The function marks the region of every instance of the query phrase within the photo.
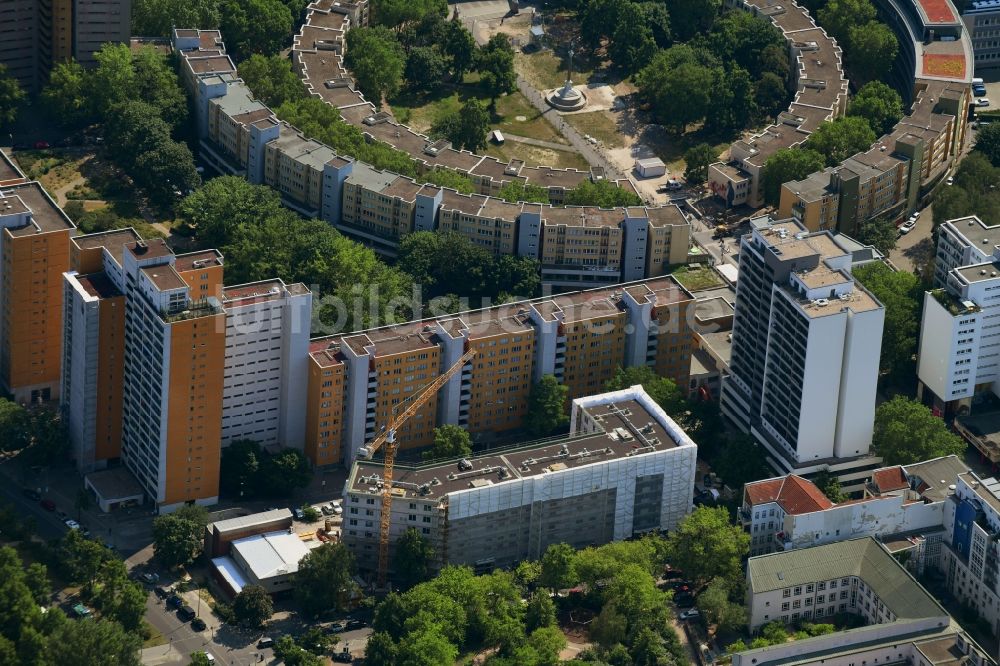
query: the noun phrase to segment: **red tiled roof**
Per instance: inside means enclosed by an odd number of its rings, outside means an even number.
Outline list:
[[[778,502],[786,514],[801,514],[828,509],[835,505],[811,482],[796,475],[790,475],[783,478],[763,481],[747,485],[745,490],[752,505],[774,502]]]
[[[887,492],[895,490],[900,490],[909,488],[909,483],[901,466],[894,467],[877,470],[873,473],[873,480],[880,492]]]

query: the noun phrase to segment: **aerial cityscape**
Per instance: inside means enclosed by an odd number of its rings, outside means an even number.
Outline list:
[[[765,666],[998,666],[1000,650],[1000,110],[1000,3],[991,0],[69,0],[0,1],[0,570],[0,665],[121,666],[354,663],[359,666]]]

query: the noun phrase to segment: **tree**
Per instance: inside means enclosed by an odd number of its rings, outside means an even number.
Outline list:
[[[4,65],[0,64],[0,127],[13,124],[17,116],[18,109],[25,98],[26,94],[16,79],[8,74],[8,68]]]
[[[547,204],[550,200],[547,188],[525,182],[515,180],[507,183],[500,189],[496,196],[510,202],[531,202]]]
[[[725,97],[721,100],[714,99],[707,114],[706,126],[711,129],[730,131],[741,129],[747,125],[756,115],[753,96],[753,82],[747,70],[741,67],[735,66],[726,69],[715,69],[716,90],[721,90]]]
[[[731,586],[726,579],[717,577],[713,579],[697,599],[699,609],[705,614],[706,618],[710,624],[718,625],[719,631],[734,631],[746,623],[746,613],[741,602],[730,601]]]
[[[475,68],[480,74],[482,84],[490,95],[491,109],[495,104],[496,99],[501,95],[513,92],[517,88],[513,48],[509,39],[506,35],[499,33],[490,38],[486,45],[480,48],[475,57]]]
[[[458,649],[444,637],[441,628],[436,625],[430,625],[421,631],[413,633],[407,636],[406,640],[400,643],[397,650],[397,665],[402,666],[452,666],[458,655]]]
[[[398,91],[402,81],[405,65],[405,55],[402,48],[391,31],[383,26],[355,27],[347,32],[347,47],[344,63],[351,71],[360,91],[378,107],[384,97],[388,97]]]
[[[128,578],[128,574],[123,561],[117,558],[109,558],[102,564],[94,597],[94,603],[101,611],[103,618],[115,619],[126,631],[135,632],[140,629],[145,611],[147,593],[141,584]]]
[[[572,547],[564,543],[557,543],[549,546],[543,555],[541,562],[541,573],[539,579],[539,584],[547,588],[555,590],[564,589],[574,585],[578,580],[575,568],[576,553]]]
[[[512,299],[529,298],[540,295],[541,285],[539,260],[526,256],[516,256],[505,254],[495,258],[487,273],[488,284],[495,286],[497,300],[506,302]]]
[[[395,666],[397,657],[397,649],[395,644],[390,635],[384,632],[375,632],[370,635],[365,648],[365,659],[364,663],[368,666]]]
[[[260,585],[245,585],[235,598],[232,605],[233,615],[241,625],[252,628],[260,627],[269,620],[274,611],[273,602],[269,594]]]
[[[168,567],[184,566],[192,562],[200,553],[203,541],[203,525],[184,517],[169,514],[155,518],[153,524],[153,543],[155,556]]]
[[[761,77],[754,83],[753,98],[755,106],[760,114],[766,117],[773,117],[786,107],[786,101],[788,97],[788,93],[785,80],[771,72],[764,72]]]
[[[30,417],[25,408],[10,400],[0,398],[0,449],[9,452],[18,451],[27,447],[31,443],[30,422]]]
[[[421,46],[411,50],[407,56],[405,68],[405,77],[409,86],[417,91],[424,92],[436,89],[443,83],[443,79],[447,69],[447,63],[443,55],[435,48],[428,46]]]
[[[676,530],[670,533],[668,540],[672,563],[695,580],[706,581],[717,577],[734,578],[740,575],[741,560],[749,551],[750,537],[738,526],[730,522],[728,511],[724,508],[699,507],[681,520]]]
[[[212,662],[210,661],[206,652],[202,651],[197,651],[192,653],[191,652],[189,666],[211,666]]]
[[[96,582],[102,567],[112,556],[111,552],[103,545],[95,541],[83,537],[79,530],[70,530],[62,539],[57,549],[58,557],[56,561],[60,572],[71,581],[87,586],[91,586]]]
[[[313,476],[313,472],[309,461],[299,449],[286,448],[265,459],[256,477],[255,481],[263,494],[273,497],[286,497],[291,495],[298,489],[307,487]]]
[[[566,192],[564,198],[564,205],[591,206],[603,208],[609,208],[642,205],[642,199],[633,192],[620,187],[611,181],[603,180],[594,181],[586,180],[576,187]]]
[[[55,64],[50,74],[49,82],[40,95],[43,108],[57,122],[66,128],[84,124],[90,117],[86,71],[75,59]]]
[[[872,446],[878,456],[882,456],[884,465],[904,465],[944,456],[953,455],[962,456],[966,448],[964,440],[950,431],[942,419],[934,415],[929,408],[916,401],[910,400],[902,396],[898,396],[879,405],[876,411]]]
[[[132,34],[150,37],[170,37],[174,26],[181,26],[205,29],[216,29],[220,25],[219,0],[134,0],[132,7]]]
[[[292,70],[290,60],[279,55],[266,57],[256,53],[248,59],[241,62],[238,68],[239,75],[257,98],[270,107],[277,107],[288,101],[302,98],[306,92],[300,79]]]
[[[239,62],[255,53],[267,55],[276,54],[282,49],[292,32],[293,18],[290,9],[279,0],[219,0],[220,26],[228,50]]]
[[[105,135],[109,145],[108,149],[113,158],[124,168],[137,170],[136,163],[140,157],[171,141],[169,125],[160,117],[157,109],[150,103],[134,99],[115,106],[104,125]]]
[[[700,143],[688,149],[684,155],[685,165],[684,178],[690,184],[697,185],[706,182],[708,175],[708,168],[710,164],[718,160],[718,152],[707,143]]]
[[[528,399],[528,408],[524,418],[524,425],[531,434],[539,437],[548,435],[563,428],[568,424],[569,418],[566,412],[566,404],[568,393],[568,387],[559,383],[553,375],[544,375],[539,382],[533,386]]]
[[[852,272],[856,280],[869,290],[885,307],[880,364],[882,372],[900,377],[912,375],[917,346],[923,291],[918,279],[913,273],[902,271],[894,271],[884,264],[875,262],[855,268]]]
[[[408,23],[420,21],[423,17],[429,14],[437,14],[443,16],[447,14],[447,7],[446,0],[380,0],[375,7],[375,19],[380,25],[398,29]]]
[[[536,591],[530,598],[527,605],[525,622],[527,631],[531,632],[539,628],[555,626],[556,622],[556,607],[549,594],[541,591]]]
[[[107,43],[93,55],[98,64],[86,77],[86,95],[90,106],[99,117],[104,118],[112,107],[134,98],[137,92],[137,78],[130,47],[126,44],[117,44]]]
[[[443,52],[450,58],[450,71],[453,80],[461,81],[464,75],[473,65],[476,53],[476,45],[472,34],[464,27],[460,21],[452,20],[447,23],[442,45]]]
[[[225,495],[231,497],[242,497],[245,493],[249,497],[255,493],[256,487],[253,482],[258,472],[262,454],[260,446],[257,442],[250,440],[237,440],[222,449],[220,465],[220,491]],[[188,197],[186,204],[193,197]]]
[[[634,7],[636,12],[635,21],[622,17],[615,28],[608,47],[608,54],[614,66],[625,75],[634,74],[650,63],[658,49],[653,30],[643,20],[644,16],[638,5],[629,4],[625,6]]]
[[[305,522],[310,523],[318,521],[322,516],[322,512],[306,502],[300,508]]]
[[[679,415],[686,407],[686,401],[681,391],[673,380],[657,375],[649,366],[633,366],[625,368],[619,366],[616,370],[614,376],[605,383],[605,391],[616,391],[626,389],[635,385],[641,385],[651,398],[671,416]]]
[[[731,487],[739,487],[749,482],[771,477],[773,473],[766,461],[766,451],[750,436],[743,433],[726,435],[723,446],[712,462],[713,470]]]
[[[983,154],[990,162],[995,167],[1000,166],[1000,123],[989,123],[985,125],[981,125],[977,133],[974,150]]]
[[[877,81],[888,74],[899,52],[899,45],[895,33],[886,24],[876,21],[871,21],[865,24],[852,27],[849,33],[849,48],[846,53],[847,57],[847,68],[851,79],[861,82]]]
[[[853,45],[850,41],[850,29],[860,25],[864,25],[876,20],[876,11],[874,5],[868,0],[829,0],[816,14],[819,24],[843,46],[853,50]]]
[[[188,100],[175,71],[169,64],[167,58],[150,46],[143,46],[133,54],[132,66],[135,73],[136,94],[138,98],[152,105],[157,111],[160,117],[174,130],[179,130],[186,126],[188,117]]]
[[[848,115],[862,117],[867,121],[876,135],[880,136],[889,132],[902,117],[903,113],[902,100],[898,92],[885,83],[877,80],[864,84],[852,100],[848,109]],[[977,139],[982,140],[982,131]]]
[[[858,225],[857,240],[865,244],[874,246],[880,252],[886,255],[895,248],[898,238],[898,231],[892,220],[886,217],[875,217],[863,221]]]
[[[835,166],[848,157],[868,149],[875,141],[877,137],[869,124],[865,119],[855,116],[847,116],[824,122],[811,134],[805,144],[806,148],[817,152],[825,156],[827,166]]]
[[[832,503],[840,503],[848,500],[849,496],[841,490],[839,480],[828,471],[824,470],[815,476],[814,483]]]
[[[406,235],[401,242],[396,266],[406,273],[424,290],[425,298],[460,292],[473,296],[487,294],[486,276],[493,257],[483,248],[475,244],[465,236],[454,232],[415,232]]]
[[[139,653],[142,641],[137,633],[127,632],[116,622],[103,619],[90,619],[82,622],[61,622],[48,638],[46,650],[50,663],[68,666],[87,666],[97,664],[105,664],[119,666],[140,666]]]
[[[781,186],[786,182],[800,180],[810,174],[823,168],[824,164],[824,156],[814,150],[806,148],[789,148],[779,150],[766,160],[762,173],[762,184],[765,203],[769,205],[778,205],[780,196]]]
[[[434,440],[432,448],[422,453],[424,460],[435,460],[447,458],[459,458],[471,455],[472,451],[471,438],[467,430],[457,425],[446,424],[434,429]]]
[[[312,550],[300,561],[298,570],[295,575],[295,595],[306,614],[313,617],[322,612],[333,609],[344,610],[348,601],[354,584],[352,578],[355,566],[353,556],[342,543],[326,543]]]
[[[407,588],[428,579],[432,573],[436,555],[433,546],[414,528],[408,528],[395,544],[395,552],[393,560],[393,570],[397,581],[401,587]]]
[[[43,563],[33,562],[25,569],[24,576],[24,581],[36,603],[42,606],[46,606],[50,599],[52,591],[51,584],[48,577],[47,567]]]
[[[669,6],[670,16],[672,20],[672,30],[676,41],[688,41],[697,34],[706,31],[712,27],[721,7],[721,0],[673,0]]]
[[[172,140],[167,140],[153,149],[138,156],[136,163],[137,171],[134,175],[136,182],[141,185],[153,201],[165,206],[170,205],[176,201],[179,193],[185,193],[193,190],[200,185],[201,179],[196,167],[192,153],[186,144]]]
[[[672,56],[671,52],[679,47],[675,46],[656,55],[647,67],[640,71],[636,76],[636,82],[641,96],[651,103],[656,119],[669,127],[678,134],[683,133],[687,126],[703,119],[710,109],[714,77],[711,69],[695,62],[682,62],[674,67],[670,66]]]
[[[485,147],[489,130],[490,118],[488,110],[477,100],[471,98],[462,105],[460,110],[444,115],[434,122],[431,129],[431,135],[436,138],[446,138],[456,147],[463,148],[474,152]]]

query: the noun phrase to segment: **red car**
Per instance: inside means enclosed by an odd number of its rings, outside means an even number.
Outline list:
[[[56,506],[54,502],[50,499],[44,499],[39,502],[41,507],[47,511],[52,512],[56,511]]]
[[[34,147],[36,149],[47,149],[51,146],[50,145],[47,141],[41,140],[35,142]]]

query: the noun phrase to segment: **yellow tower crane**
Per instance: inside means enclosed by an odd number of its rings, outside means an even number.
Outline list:
[[[359,449],[358,454],[361,458],[370,458],[384,446],[383,463],[383,481],[379,541],[378,584],[380,588],[384,588],[387,579],[389,548],[389,538],[391,519],[392,487],[394,460],[398,445],[396,438],[397,431],[402,424],[419,411],[436,392],[469,361],[475,356],[476,352],[470,349],[457,362],[435,379],[422,387],[406,400],[395,406],[389,422],[369,444]]]

